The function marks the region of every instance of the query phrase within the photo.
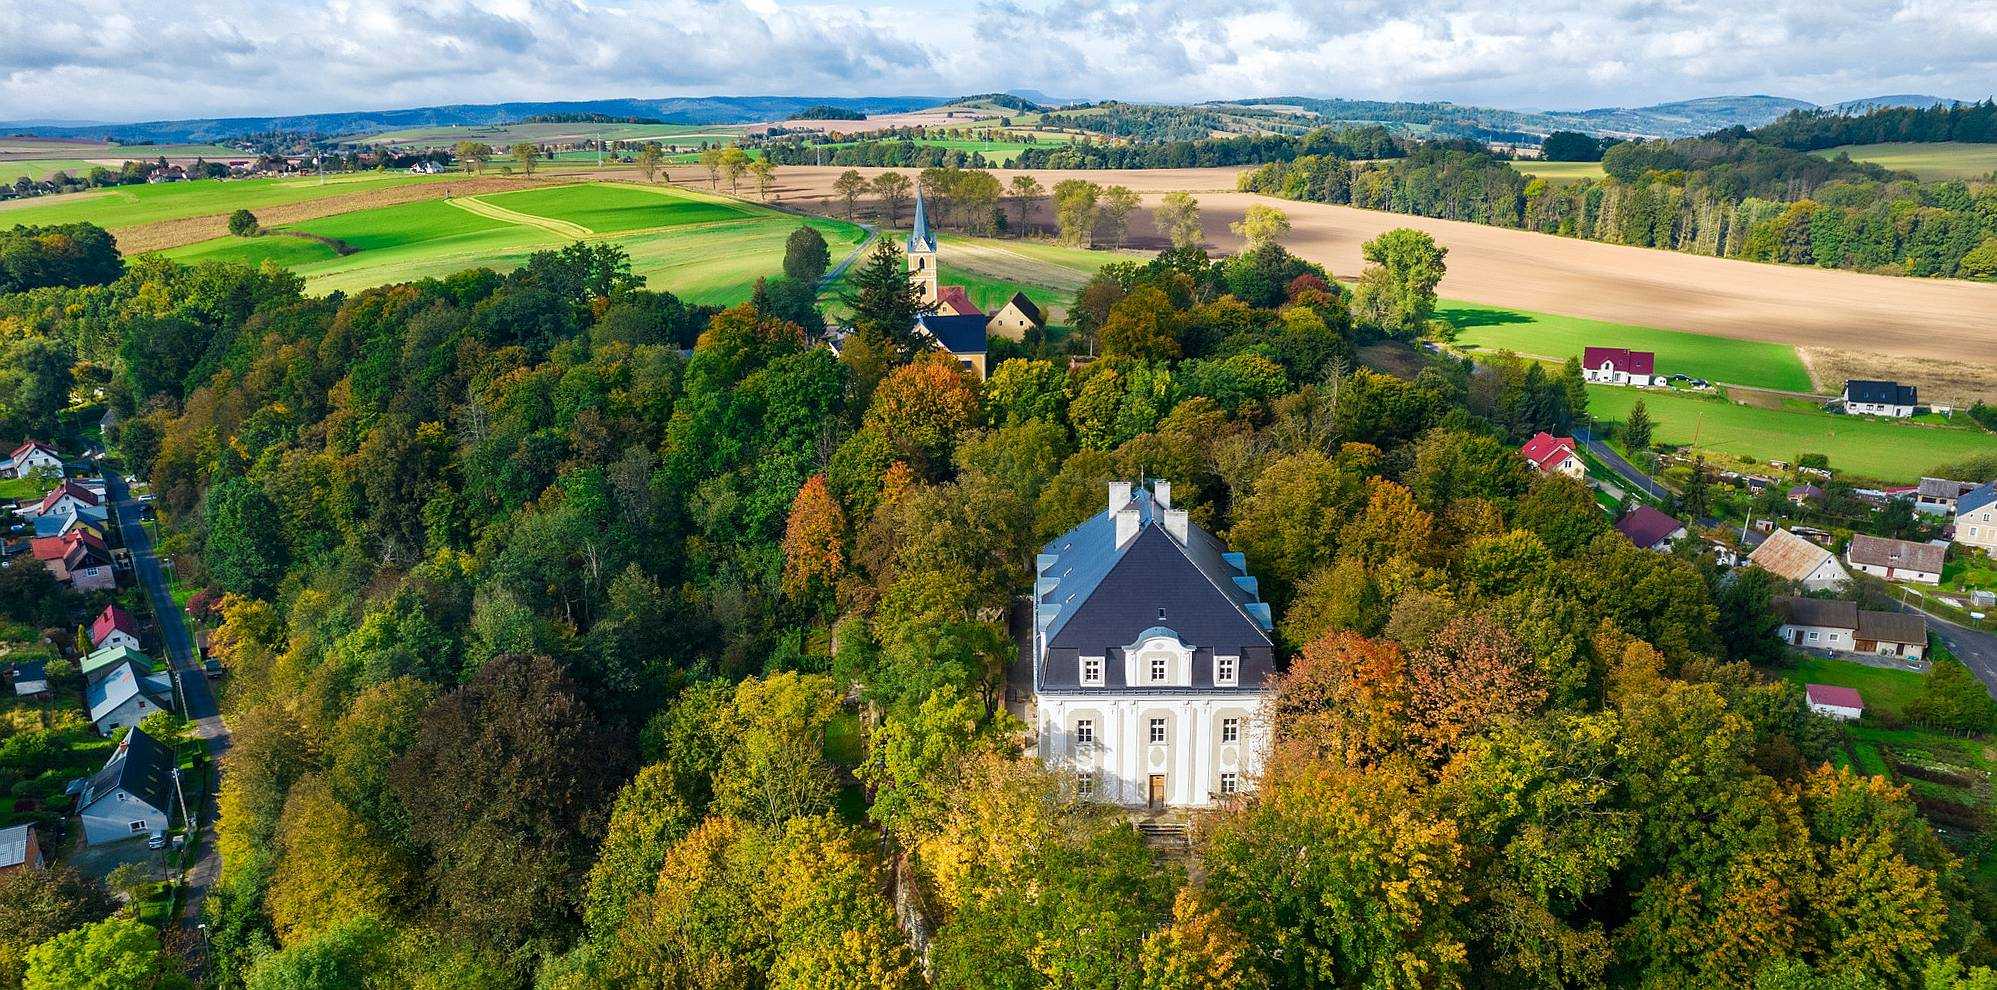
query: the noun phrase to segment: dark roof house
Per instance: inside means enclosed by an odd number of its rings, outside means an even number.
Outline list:
[[[1637,546],[1646,549],[1655,549],[1667,543],[1676,534],[1682,533],[1685,528],[1683,523],[1651,506],[1641,505],[1633,509],[1616,523],[1616,529]]]
[[[1879,405],[1915,405],[1917,400],[1917,389],[1913,386],[1902,385],[1896,382],[1879,380],[1848,380],[1845,385],[1844,396],[1846,402]]]
[[[1599,368],[1606,364],[1625,374],[1647,376],[1654,374],[1654,352],[1634,351],[1624,348],[1602,347],[1585,347],[1582,359],[1583,368]]]

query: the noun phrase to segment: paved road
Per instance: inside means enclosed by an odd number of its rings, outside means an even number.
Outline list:
[[[1672,498],[1671,493],[1629,462],[1605,443],[1592,437],[1590,431],[1583,427],[1577,427],[1574,431],[1575,437],[1583,442],[1590,452],[1605,463],[1622,478],[1668,504]]]
[[[214,767],[229,746],[229,733],[221,718],[210,684],[197,662],[193,640],[181,611],[172,600],[161,564],[154,553],[151,536],[141,521],[140,505],[131,498],[129,488],[116,471],[106,471],[107,493],[114,504],[124,545],[130,553],[137,578],[146,589],[159,623],[162,643],[170,661],[184,713],[194,724],[193,736],[204,742]],[[180,924],[193,937],[188,941],[198,955],[203,945],[198,933],[203,899],[219,875],[220,861],[210,829],[204,827],[196,834],[196,857],[188,872]],[[203,826],[212,824],[215,814],[212,795],[194,798],[200,805],[193,811]],[[196,958],[197,973],[204,961]]]
[[[1929,630],[1947,643],[1951,651],[1983,681],[1994,697],[1997,697],[1997,635],[1962,626],[1908,604],[1908,607],[1924,616]]]

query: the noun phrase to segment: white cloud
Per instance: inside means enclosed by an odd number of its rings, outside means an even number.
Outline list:
[[[0,0],[0,23],[32,26],[0,33],[0,118],[142,118],[374,109],[441,103],[715,94],[944,95],[1008,88],[1035,89],[1058,96],[1193,99],[1285,94],[1397,99],[1441,99],[1509,106],[1593,106],[1760,91],[1824,101],[1908,90],[1973,99],[1987,95],[1997,77],[1997,0],[1774,0],[1751,7],[1726,0],[1544,0],[1531,6],[1460,0],[987,0],[972,7],[946,0],[908,0],[872,5],[790,0],[297,0],[186,0],[170,6],[144,0]]]

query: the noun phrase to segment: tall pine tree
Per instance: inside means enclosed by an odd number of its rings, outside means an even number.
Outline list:
[[[906,361],[925,347],[927,342],[913,329],[917,316],[935,311],[935,305],[922,302],[919,290],[907,275],[901,250],[889,238],[882,238],[859,271],[849,279],[855,288],[843,298],[851,310],[853,327],[870,345],[889,351],[896,362]]]

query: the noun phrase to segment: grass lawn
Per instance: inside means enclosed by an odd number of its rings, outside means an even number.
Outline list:
[[[1986,553],[1958,544],[1946,559],[1940,587],[1944,590],[1962,592],[1978,589],[1997,589],[1997,563]]]
[[[463,176],[368,172],[328,177],[323,185],[315,177],[221,180],[123,186],[59,196],[31,198],[0,203],[0,226],[72,223],[88,221],[111,230],[181,218],[222,214],[238,208],[256,209],[323,198],[369,189],[418,183],[460,180]]]
[[[97,163],[78,159],[8,159],[0,162],[0,176],[8,180],[23,176],[36,181],[45,179],[57,172],[65,172],[76,178],[83,178],[94,168],[99,167]]]
[[[1804,392],[1811,391],[1811,380],[1794,347],[1768,342],[1743,340],[1457,302],[1443,302],[1437,315],[1457,328],[1456,343],[1488,350],[1507,349],[1523,355],[1564,361],[1568,356],[1579,356],[1587,346],[1615,346],[1655,352],[1657,370],[1752,387]]]
[[[1794,462],[1801,453],[1825,453],[1832,467],[1850,478],[1892,483],[1913,483],[1938,465],[1997,450],[1997,437],[1965,427],[1941,428],[1916,426],[1894,421],[1783,408],[1769,409],[1736,404],[1722,397],[1592,385],[1588,389],[1590,414],[1600,420],[1621,421],[1640,399],[1655,423],[1654,438],[1659,443],[1688,445],[1717,462],[1736,463],[1742,455],[1761,461],[1776,459]]]
[[[729,306],[749,298],[756,278],[781,275],[786,238],[802,222],[823,233],[835,264],[863,240],[866,233],[856,225],[834,220],[800,218],[779,213],[756,211],[743,219],[642,232],[613,240],[631,254],[634,273],[646,276],[649,288],[669,290],[689,302]]]
[[[690,195],[670,188],[612,184],[578,184],[484,196],[479,199],[508,210],[574,223],[602,234],[748,218],[757,215],[750,209],[720,198]]]
[[[0,479],[0,501],[8,501],[40,497],[46,494],[57,482],[31,476],[22,478],[10,478]]]
[[[1044,310],[1053,310],[1057,322],[1071,304],[1076,291],[1102,266],[1117,261],[1140,260],[1145,256],[1137,252],[1072,248],[1043,241],[995,239],[945,235],[940,246],[940,283],[964,285],[973,302],[988,312],[1000,307],[1016,291],[1022,291]]]
[[[912,144],[958,150],[966,154],[979,153],[989,162],[996,164],[1010,163],[1024,149],[1069,143],[1073,137],[1049,135],[1048,139],[1033,143],[1021,141],[974,138],[921,138],[912,140]],[[808,146],[806,149],[820,147],[831,149],[853,146],[859,142],[850,141]],[[898,143],[898,139],[883,139],[891,143]]]
[[[1599,179],[1605,176],[1600,162],[1551,162],[1535,160],[1521,160],[1511,163],[1516,170],[1527,175],[1545,178],[1550,182],[1570,182],[1585,179]]]
[[[1850,661],[1805,655],[1791,667],[1781,672],[1782,677],[1801,686],[1813,683],[1855,688],[1861,693],[1869,711],[1876,710],[1896,716],[1920,693],[1926,675],[1913,671],[1878,668]]]
[[[1888,169],[1910,171],[1923,179],[1981,178],[1997,170],[1997,144],[1937,142],[1933,143],[1888,143],[1844,146],[1813,152],[1819,156],[1830,158],[1842,153],[1848,154],[1853,160],[1877,163]]]

